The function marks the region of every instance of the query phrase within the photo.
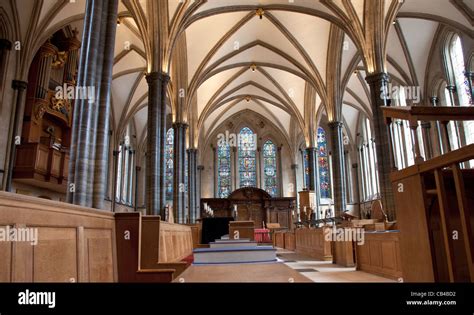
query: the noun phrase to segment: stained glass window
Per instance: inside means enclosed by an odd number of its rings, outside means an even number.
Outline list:
[[[227,198],[231,191],[231,155],[230,146],[227,142],[223,142],[218,144],[217,157],[217,169],[218,173],[217,186],[218,186],[217,191],[219,198]]]
[[[264,186],[266,191],[273,197],[277,197],[277,162],[276,147],[274,143],[269,140],[264,144],[263,148],[264,170],[264,178],[265,184]]]
[[[323,128],[319,127],[317,135],[318,153],[319,179],[320,187],[320,198],[331,198],[330,179],[329,168],[329,164],[327,150],[327,145],[326,134]]]
[[[165,153],[165,176],[166,196],[166,200],[170,205],[173,201],[173,189],[174,167],[174,159],[173,161],[174,153],[174,131],[171,127],[166,134]]]
[[[306,188],[309,189],[310,185],[310,181],[309,162],[309,156],[307,150],[303,150],[303,155],[304,173],[304,177],[305,183],[304,183]]]
[[[252,130],[246,127],[240,131],[239,136],[239,159],[240,187],[256,187],[256,139],[255,135]]]

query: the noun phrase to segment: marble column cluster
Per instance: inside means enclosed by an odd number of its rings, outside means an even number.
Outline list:
[[[331,142],[332,161],[333,171],[333,180],[334,202],[334,206],[335,216],[338,217],[346,211],[347,202],[346,193],[346,183],[345,181],[346,177],[345,160],[343,138],[343,123],[338,121],[334,121],[329,123]]]
[[[148,112],[147,135],[146,176],[146,208],[147,214],[154,215],[161,215],[162,219],[166,217],[165,210],[166,201],[165,168],[165,153],[166,131],[166,91],[170,78],[167,74],[160,72],[151,72],[146,77],[149,89],[148,98]]]
[[[107,185],[108,150],[110,138],[111,89],[113,60],[117,23],[118,0],[102,1],[95,1],[87,0],[84,22],[84,28],[77,83],[77,87],[94,91],[94,99],[80,99],[75,101],[70,157],[68,191],[68,201],[78,205],[103,209]]]
[[[197,155],[198,153],[197,149],[192,148],[187,150],[188,158],[188,215],[190,219],[190,223],[193,224],[196,222],[197,216],[198,192],[197,175],[198,168],[197,163]]]
[[[179,223],[184,224],[189,222],[190,218],[189,214],[185,210],[186,207],[185,202],[185,197],[186,193],[185,189],[186,153],[186,131],[189,125],[179,122],[177,122],[172,125],[174,132],[174,160],[173,158],[174,168],[173,193],[173,208],[175,220]]]
[[[373,74],[366,77],[366,80],[369,85],[371,94],[371,105],[372,109],[376,148],[376,161],[377,165],[381,200],[384,210],[387,214],[390,220],[395,219],[395,212],[394,197],[390,178],[390,174],[394,167],[392,157],[393,147],[390,142],[390,126],[385,123],[381,106],[389,106],[388,89],[389,76],[385,73],[380,73],[378,74]]]

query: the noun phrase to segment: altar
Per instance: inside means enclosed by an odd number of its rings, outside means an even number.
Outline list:
[[[201,218],[209,217],[209,209],[215,217],[234,217],[236,221],[253,221],[256,229],[265,228],[267,223],[279,223],[281,227],[293,229],[293,214],[295,209],[296,199],[292,197],[286,198],[274,198],[264,190],[256,188],[249,187],[239,189],[230,194],[228,198],[205,198],[201,199]]]

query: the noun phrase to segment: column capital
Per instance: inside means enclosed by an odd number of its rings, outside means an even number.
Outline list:
[[[150,84],[156,81],[160,81],[166,83],[167,83],[170,81],[170,77],[167,73],[161,72],[151,72],[146,74],[146,79],[148,84]]]
[[[431,98],[430,96],[430,102],[432,106],[436,106],[439,100],[440,99],[436,96],[432,96]]]
[[[186,150],[188,153],[189,154],[197,154],[198,150],[199,149],[193,148],[189,148]]]
[[[12,42],[6,39],[0,39],[0,50],[11,50],[12,46]]]
[[[454,85],[447,85],[446,88],[448,91],[456,92],[456,86]]]
[[[300,167],[296,164],[292,164],[294,165],[291,165],[291,169],[294,170],[296,170]]]
[[[465,71],[465,75],[468,79],[469,78],[473,79],[474,77],[474,71]]]
[[[12,88],[15,90],[25,90],[27,87],[27,82],[19,80],[12,80]]]
[[[189,126],[187,123],[181,122],[175,122],[172,124],[172,128],[175,129],[182,129],[186,130]]]
[[[367,75],[365,79],[368,84],[371,84],[382,81],[388,82],[390,80],[390,76],[387,73],[383,72],[381,73],[371,74]]]
[[[331,121],[333,122],[329,122],[328,125],[330,129],[342,128],[343,126],[343,122],[339,121]]]
[[[197,168],[197,170],[202,171],[206,168],[202,165],[198,165]]]
[[[314,147],[310,147],[305,149],[307,153],[312,152],[317,152],[318,150],[318,148]]]

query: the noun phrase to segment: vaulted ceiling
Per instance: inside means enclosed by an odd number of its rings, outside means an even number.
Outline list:
[[[172,88],[169,92],[170,108],[176,118],[177,111],[185,111],[183,116],[194,129],[194,145],[239,111],[251,110],[266,118],[285,133],[290,140],[295,133],[310,139],[318,112],[324,111],[332,116],[335,110],[328,87],[335,82],[328,76],[336,70],[335,63],[340,64],[340,75],[337,79],[341,85],[342,117],[350,134],[355,135],[359,114],[371,115],[368,86],[365,82],[368,68],[372,67],[367,49],[368,42],[366,16],[368,0],[259,0],[220,0],[198,1],[168,0],[168,12],[161,16],[167,16],[172,47],[178,39],[185,43],[174,47],[181,50],[180,69],[186,69],[186,80],[175,81],[171,74]],[[384,12],[388,39],[386,43],[387,58],[386,71],[401,84],[424,86],[430,53],[440,25],[448,25],[472,36],[472,1],[426,0],[405,0],[398,11],[394,9],[399,0],[384,0]],[[112,91],[114,131],[121,131],[130,122],[140,143],[146,138],[147,105],[147,86],[144,75],[149,67],[149,40],[142,34],[147,22],[138,17],[147,17],[148,0],[125,0],[120,2],[119,10],[120,22],[117,33]],[[11,16],[14,27],[12,38],[21,40],[30,46],[30,53],[25,51],[18,72],[23,77],[35,50],[54,32],[68,24],[81,30],[86,0],[64,1],[47,0],[29,1],[2,0],[1,7],[7,16]],[[172,94],[181,88],[186,90],[186,106],[178,107]],[[330,43],[334,40],[339,41],[343,52],[336,61]],[[335,39],[335,28],[344,31],[339,39]],[[263,9],[260,16],[256,13],[259,8]],[[178,65],[171,63],[171,70]]]

